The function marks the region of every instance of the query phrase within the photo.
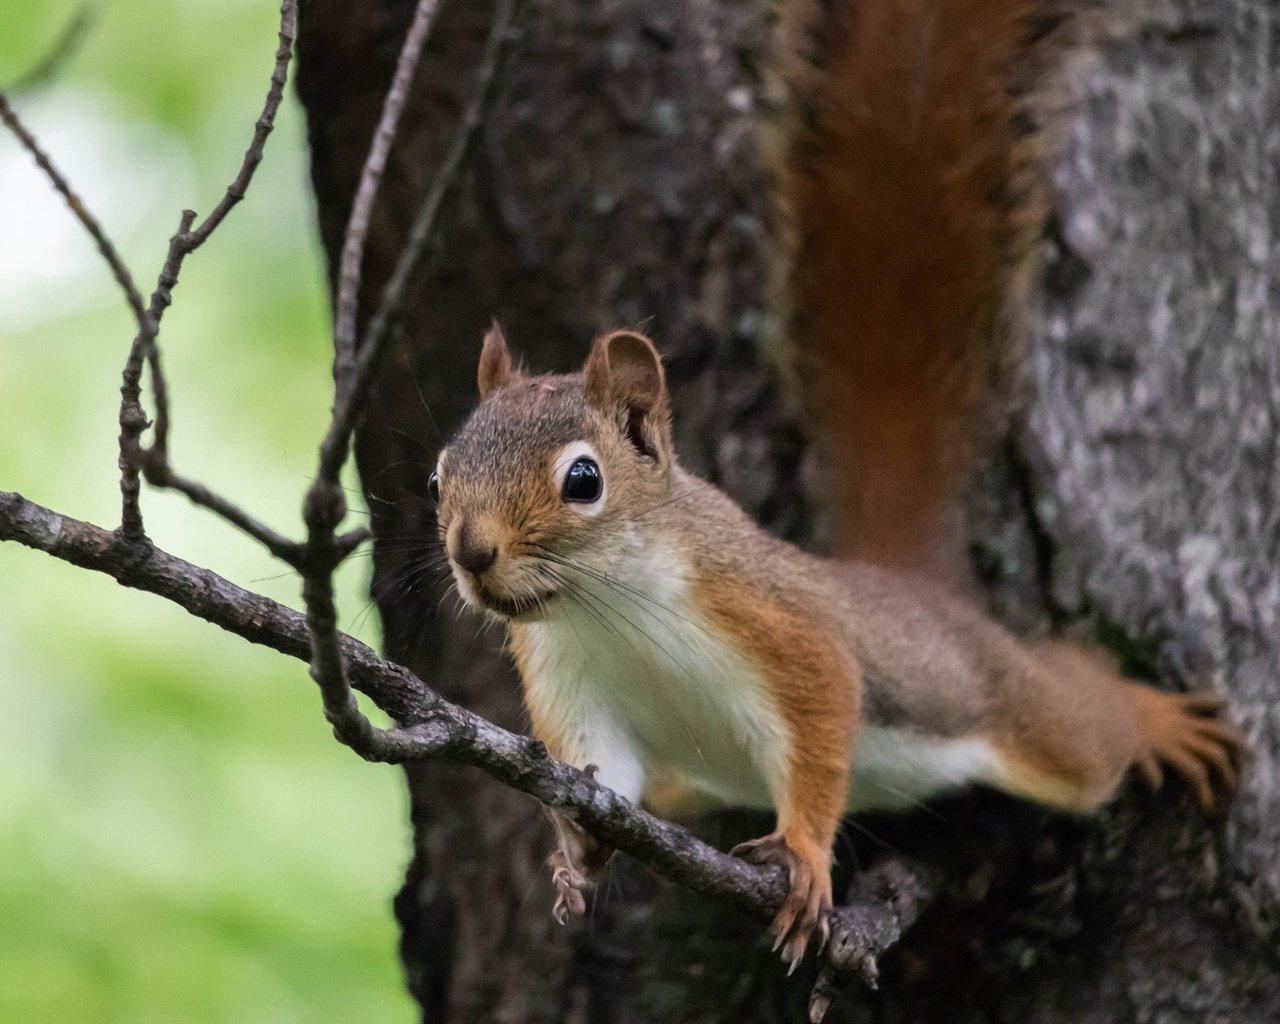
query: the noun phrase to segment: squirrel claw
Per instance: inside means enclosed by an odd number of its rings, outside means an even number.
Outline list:
[[[787,870],[790,886],[789,892],[771,926],[774,935],[773,952],[781,951],[781,958],[788,966],[788,976],[795,971],[813,940],[818,951],[824,948],[829,936],[828,912],[831,908],[830,875],[826,869],[818,870],[790,847],[782,835],[773,833],[764,837],[737,845],[729,853],[753,864],[782,866]]]
[[[1206,814],[1214,811],[1238,788],[1242,769],[1249,755],[1248,743],[1242,732],[1225,718],[1223,699],[1212,693],[1167,694],[1140,689],[1138,708],[1147,742],[1134,761],[1151,788],[1159,788],[1168,769],[1188,786]]]
[[[557,850],[548,858],[548,863],[552,870],[552,880],[556,894],[551,914],[558,924],[565,925],[570,917],[580,917],[585,915],[586,907],[584,892],[588,883],[582,871],[577,868],[561,850]]]
[[[585,902],[581,894],[572,890],[558,894],[552,908],[552,915],[557,924],[563,926],[567,924],[570,916],[577,917],[583,916],[585,912]]]
[[[764,866],[771,865],[781,866],[791,874],[797,857],[787,845],[784,838],[779,833],[772,833],[763,837],[738,844],[730,849],[729,855],[750,863]]]

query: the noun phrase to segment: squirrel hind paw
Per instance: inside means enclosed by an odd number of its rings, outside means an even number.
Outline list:
[[[1148,785],[1155,789],[1164,782],[1164,768],[1168,768],[1190,787],[1203,810],[1210,813],[1220,806],[1219,794],[1228,799],[1238,789],[1240,773],[1250,750],[1243,733],[1224,717],[1225,701],[1210,693],[1168,694],[1147,690],[1151,696],[1143,701],[1140,711],[1145,742],[1135,762]]]
[[[827,865],[814,863],[798,854],[779,833],[775,833],[735,846],[729,853],[752,864],[781,866],[788,872],[789,892],[770,927],[775,940],[772,948],[788,966],[788,974],[793,974],[812,942],[816,942],[815,950],[819,952],[825,947],[829,936],[828,916],[832,906],[830,870]]]
[[[548,864],[552,870],[552,880],[555,891],[555,898],[552,909],[552,915],[558,924],[565,925],[570,917],[581,917],[585,915],[586,905],[584,893],[588,885],[588,880],[580,867],[572,863],[562,850],[555,850],[548,859]]]

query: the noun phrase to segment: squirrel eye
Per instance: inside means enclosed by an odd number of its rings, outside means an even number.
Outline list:
[[[601,497],[603,487],[603,479],[599,466],[594,460],[587,457],[579,457],[570,467],[565,477],[563,488],[563,499],[568,502],[592,503]]]
[[[434,471],[430,475],[428,481],[428,492],[431,499],[434,503],[438,504],[440,500],[440,484],[438,472]]]

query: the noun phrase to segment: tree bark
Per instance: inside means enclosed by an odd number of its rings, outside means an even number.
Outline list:
[[[1207,824],[1180,795],[1129,795],[1094,820],[1067,820],[988,793],[952,798],[916,815],[859,819],[841,840],[837,893],[885,850],[899,851],[946,875],[943,894],[883,964],[879,987],[836,1002],[829,1021],[1259,1021],[1280,1019],[1280,718],[1275,714],[1280,613],[1280,337],[1276,336],[1275,67],[1280,14],[1269,0],[1178,1],[1135,6],[1132,29],[1107,45],[1082,79],[1079,109],[1060,168],[1061,216],[1030,366],[1028,411],[974,503],[975,549],[996,609],[1022,629],[1051,622],[1096,633],[1138,671],[1220,687],[1257,747],[1244,791],[1229,818]],[[438,546],[426,484],[438,448],[474,402],[479,336],[493,314],[534,370],[575,368],[595,333],[626,324],[655,335],[669,363],[681,460],[726,490],[771,530],[804,543],[814,539],[802,492],[806,451],[767,367],[764,280],[770,199],[755,142],[768,25],[759,2],[601,0],[585,5],[526,0],[482,131],[357,434],[357,459],[376,534],[374,583],[388,655],[502,726],[523,726],[517,685],[495,635],[454,614],[423,562]],[[544,861],[552,836],[536,804],[468,770],[429,763],[409,770],[415,853],[397,903],[408,982],[428,1021],[802,1021],[812,975],[786,979],[757,924],[683,892],[618,857],[586,923],[554,926]],[[333,272],[356,180],[413,5],[409,0],[309,0],[301,14],[298,84],[308,117],[320,230]],[[445,0],[433,31],[371,223],[360,309],[371,309],[468,96],[492,13],[490,0]],[[731,813],[700,824],[702,835],[727,844],[761,832],[761,820]]]

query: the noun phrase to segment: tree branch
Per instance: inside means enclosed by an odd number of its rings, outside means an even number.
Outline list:
[[[368,759],[388,760],[410,740],[404,727],[380,730],[360,711],[352,690],[339,637],[332,574],[342,557],[334,535],[347,510],[339,477],[349,451],[352,423],[356,414],[354,400],[357,304],[367,232],[378,189],[437,4],[436,0],[418,0],[412,22],[406,34],[353,200],[340,261],[335,309],[334,356],[335,401],[332,422],[321,445],[317,477],[305,497],[303,513],[308,535],[299,566],[303,579],[303,596],[311,642],[310,672],[320,689],[325,715],[338,739]]]
[[[541,742],[515,735],[444,699],[413,674],[338,631],[331,574],[367,534],[335,532],[347,510],[339,478],[383,348],[416,270],[429,249],[437,218],[477,133],[518,0],[500,0],[477,74],[477,87],[419,210],[361,345],[354,340],[363,250],[380,181],[438,0],[419,0],[355,196],[345,238],[335,319],[335,397],[332,421],[321,446],[317,476],[304,505],[306,544],[293,542],[199,483],[178,475],[168,463],[169,400],[156,337],[186,256],[203,244],[243,196],[254,175],[281,101],[296,28],[297,0],[284,0],[271,87],[239,171],[216,208],[195,228],[196,213],[184,210],[147,309],[112,243],[0,95],[0,115],[35,158],[98,245],[129,301],[138,326],[122,376],[120,416],[121,528],[113,532],[58,514],[11,492],[0,492],[0,540],[13,540],[74,564],[108,574],[125,586],[150,591],[243,638],[309,662],[336,736],[369,760],[396,762],[438,757],[469,765],[560,810],[612,847],[626,851],[677,883],[768,919],[779,909],[789,888],[782,869],[755,867],[716,851],[680,827],[654,818],[571,766],[551,758]],[[305,616],[148,544],[138,502],[141,473],[155,486],[176,489],[253,537],[302,574]],[[877,959],[910,925],[932,897],[936,882],[918,870],[893,861],[854,891],[851,904],[834,912],[824,969],[810,1007],[818,1020],[844,977],[856,971],[874,985]],[[157,410],[154,442],[144,449],[139,439],[148,425],[140,397],[143,363],[151,366]],[[352,686],[367,694],[400,725],[379,730],[359,711]]]
[[[344,556],[335,543],[334,531],[347,512],[339,477],[349,451],[355,423],[362,414],[369,386],[409,282],[431,239],[439,210],[481,122],[484,106],[491,94],[502,44],[514,16],[515,0],[499,0],[477,74],[477,85],[450,147],[429,188],[357,355],[345,332],[354,330],[361,258],[370,214],[386,157],[395,138],[398,121],[434,8],[433,0],[421,0],[405,40],[370,153],[363,170],[344,241],[335,330],[335,396],[332,419],[321,446],[317,475],[303,505],[308,537],[299,567],[303,577],[303,595],[313,639],[312,676],[320,687],[326,715],[339,739],[366,757],[382,759],[387,745],[401,742],[396,730],[377,730],[360,711],[348,682],[337,636],[332,572]]]
[[[450,192],[458,183],[460,170],[479,133],[486,107],[493,95],[504,42],[518,10],[519,0],[497,0],[494,19],[478,69],[476,89],[460,121],[452,142],[419,209],[394,268],[383,289],[378,308],[371,320],[359,350],[356,379],[351,390],[351,410],[346,414],[348,436],[365,403],[367,391],[395,322],[400,316],[409,286],[431,247],[439,215]]]
[[[358,300],[367,233],[380,184],[425,42],[438,6],[438,0],[418,0],[410,26],[406,34],[361,173],[348,219],[339,265],[334,320],[334,376],[339,393],[349,387],[348,379],[355,369]]]
[[[160,452],[153,446],[140,454],[144,476],[148,483],[155,487],[175,490],[183,494],[194,504],[211,511],[244,533],[257,540],[273,555],[295,568],[301,564],[302,545],[279,533],[239,507],[198,482],[182,476],[174,471]],[[368,534],[361,530],[360,539],[364,539]]]
[[[183,211],[178,230],[173,237],[145,318],[139,318],[139,331],[135,336],[122,374],[119,436],[122,504],[121,535],[128,541],[136,544],[145,538],[139,500],[140,488],[139,477],[146,462],[157,480],[179,479],[168,466],[168,440],[170,420],[168,388],[156,342],[161,319],[170,304],[185,258],[202,245],[244,196],[261,159],[284,94],[297,24],[297,0],[283,0],[274,65],[266,98],[239,170],[219,202],[201,223],[193,228],[197,216],[193,210]],[[205,488],[184,491],[190,499],[241,527],[252,518]],[[156,407],[154,439],[150,448],[144,450],[139,439],[149,423],[141,404],[141,376],[144,360],[150,366]],[[261,531],[246,530],[277,553]],[[239,516],[227,516],[228,509],[234,509]]]
[[[606,841],[632,854],[681,883],[744,908],[772,914],[787,892],[780,870],[759,868],[719,853],[680,828],[637,809],[586,774],[550,756],[541,742],[514,734],[441,697],[407,669],[386,660],[355,639],[340,633],[337,640],[353,683],[387,714],[406,725],[400,732],[411,738],[378,760],[394,761],[440,757],[481,768],[494,778],[569,813]],[[151,546],[132,547],[108,530],[57,513],[12,492],[0,492],[0,540],[12,540],[75,565],[106,574],[125,586],[153,593],[242,638],[304,661],[310,657],[308,628],[303,615],[261,595],[244,590],[215,573]]]
[[[831,1004],[847,986],[850,978],[859,976],[873,989],[878,987],[879,958],[897,943],[937,896],[943,880],[937,869],[892,857],[857,875],[850,887],[845,904],[834,909],[830,918],[831,930],[823,964],[809,1001],[810,1024],[820,1024]]]
[[[764,919],[772,919],[789,888],[782,869],[757,867],[713,849],[680,827],[644,812],[579,770],[550,756],[541,742],[512,733],[441,697],[406,668],[387,661],[354,638],[338,633],[337,643],[352,683],[403,726],[382,742],[376,760],[398,762],[436,757],[480,768],[493,778],[569,815],[599,839],[633,856],[676,883]],[[151,545],[132,546],[110,531],[54,512],[15,493],[0,491],[0,541],[11,540],[75,565],[106,574],[125,586],[153,593],[242,638],[304,661],[311,657],[308,621],[299,613]],[[913,922],[932,894],[931,884],[915,869],[904,867],[871,874],[849,907],[834,910],[825,963],[838,976],[856,970],[873,983],[876,959]]]

